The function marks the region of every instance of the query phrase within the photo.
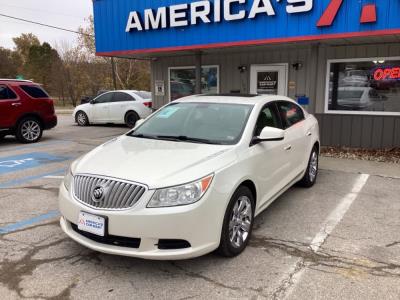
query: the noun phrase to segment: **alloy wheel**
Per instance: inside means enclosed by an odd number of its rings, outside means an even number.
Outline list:
[[[238,198],[238,199],[232,209],[231,216],[229,223],[229,238],[232,246],[236,248],[240,248],[246,241],[249,236],[250,231],[252,222],[252,204],[250,199],[246,196],[242,196]]]
[[[86,117],[83,113],[79,113],[77,117],[77,121],[79,125],[83,126],[86,125]]]
[[[36,140],[40,137],[41,131],[41,130],[40,126],[38,122],[33,120],[29,120],[25,122],[24,122],[21,127],[21,133],[24,139],[25,139],[30,142],[32,142]]]
[[[315,179],[318,171],[318,156],[316,152],[314,151],[313,150],[309,164],[309,178],[312,183]]]

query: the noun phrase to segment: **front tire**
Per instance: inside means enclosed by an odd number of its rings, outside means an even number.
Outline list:
[[[85,112],[81,111],[78,111],[75,118],[78,125],[79,126],[87,126],[89,125],[89,121],[88,117]]]
[[[233,195],[229,203],[225,213],[221,237],[220,245],[217,251],[220,255],[227,257],[233,257],[242,253],[247,246],[250,238],[253,226],[255,203],[254,196],[248,187],[244,186],[240,186]]]
[[[33,143],[38,142],[41,138],[43,133],[43,129],[41,124],[39,120],[35,118],[31,117],[28,117],[23,119],[18,123],[16,131],[16,139],[22,143]]]
[[[313,186],[315,183],[317,178],[318,172],[319,160],[318,151],[317,147],[314,146],[313,150],[311,152],[308,163],[306,171],[303,177],[299,182],[300,186],[308,188]]]
[[[135,112],[134,111],[130,111],[126,113],[125,117],[125,121],[126,125],[130,128],[133,128],[138,120],[140,119],[139,115]]]

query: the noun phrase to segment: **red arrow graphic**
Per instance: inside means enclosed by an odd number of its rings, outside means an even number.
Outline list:
[[[319,20],[317,24],[318,27],[331,26],[336,17],[337,14],[343,1],[344,0],[331,0],[327,8],[324,12],[322,16]]]

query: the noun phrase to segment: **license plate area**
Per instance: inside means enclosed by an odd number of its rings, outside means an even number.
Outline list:
[[[96,215],[81,211],[79,214],[78,221],[78,229],[85,232],[91,233],[95,235],[103,237],[106,235],[107,231],[107,218],[105,217]]]

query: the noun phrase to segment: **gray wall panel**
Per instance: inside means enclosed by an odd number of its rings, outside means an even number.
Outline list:
[[[383,118],[381,117],[377,117],[373,118],[372,132],[371,145],[372,148],[379,148],[382,144],[383,123]]]
[[[361,142],[362,122],[362,118],[351,118],[351,136],[350,147],[358,148],[361,147]]]

